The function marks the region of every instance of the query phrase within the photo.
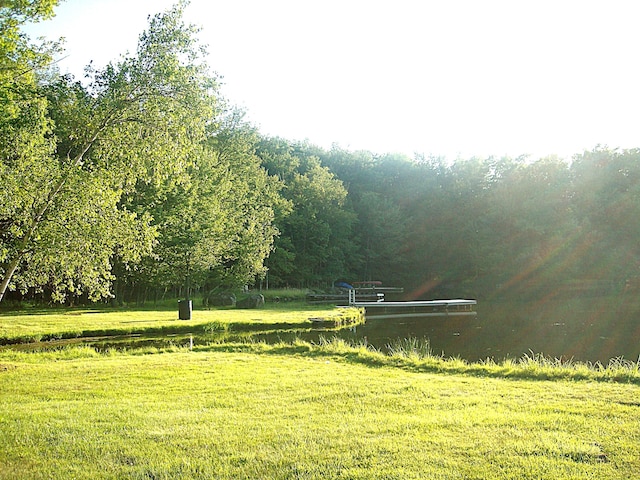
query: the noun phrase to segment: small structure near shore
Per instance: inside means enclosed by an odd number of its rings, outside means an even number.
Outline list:
[[[386,318],[417,317],[446,316],[455,316],[476,315],[477,313],[474,309],[477,303],[477,300],[467,299],[457,299],[422,301],[374,302],[362,302],[357,300],[355,294],[349,294],[349,305],[365,309],[365,317]]]
[[[357,300],[363,302],[379,302],[385,300],[385,294],[396,294],[403,293],[404,289],[401,287],[391,287],[383,286],[381,281],[359,281],[352,284],[344,282],[336,282],[332,292],[307,294],[306,299],[308,303],[333,303],[337,305],[348,305],[349,301],[349,295],[354,294]]]

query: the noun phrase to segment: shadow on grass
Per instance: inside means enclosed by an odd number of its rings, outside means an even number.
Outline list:
[[[518,380],[557,381],[590,381],[624,383],[640,385],[640,361],[634,362],[619,358],[611,359],[608,365],[575,362],[551,358],[538,354],[526,355],[519,359],[509,359],[499,362],[488,359],[482,362],[470,363],[462,359],[435,355],[417,350],[396,350],[388,354],[376,350],[366,345],[350,345],[341,339],[333,338],[316,344],[300,341],[270,345],[255,342],[241,343],[224,343],[198,347],[197,351],[297,356],[334,359],[376,368],[391,367],[419,373],[446,374]]]

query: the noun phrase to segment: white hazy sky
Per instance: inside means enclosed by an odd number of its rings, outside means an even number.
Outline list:
[[[567,158],[599,144],[615,148],[640,148],[640,27],[640,2],[633,0],[192,0],[186,11],[186,20],[203,28],[199,38],[209,46],[209,65],[224,78],[223,96],[247,111],[247,117],[263,134],[308,141],[327,148],[334,143],[351,150],[364,149],[376,152],[420,153],[456,157],[530,154],[533,159],[554,153]],[[29,29],[30,36],[66,37],[66,58],[59,63],[62,72],[81,76],[83,67],[92,60],[98,67],[118,59],[121,54],[135,51],[137,38],[147,25],[147,15],[168,9],[174,0],[65,0],[56,10],[56,18]]]

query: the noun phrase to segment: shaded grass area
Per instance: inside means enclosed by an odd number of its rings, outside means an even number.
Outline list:
[[[391,356],[333,339],[317,345],[299,342],[271,346],[258,343],[215,344],[190,350],[175,348],[160,353],[155,349],[99,354],[87,347],[33,354],[6,351],[0,354],[0,478],[268,478],[507,479],[562,478],[628,479],[640,471],[639,385],[598,380],[626,380],[602,376],[593,367],[589,377],[570,376],[572,366],[534,357],[510,364],[469,364],[460,360],[431,356],[427,345],[412,342],[396,345]]]
[[[90,309],[32,309],[15,312],[0,313],[0,344],[22,343],[109,335],[150,334],[210,333],[216,331],[232,329],[238,331],[300,327],[310,327],[310,318],[326,318],[338,324],[344,321],[354,322],[362,320],[360,312],[346,309],[338,309],[328,306],[314,306],[301,303],[289,303],[285,305],[269,304],[264,308],[248,310],[229,308],[197,309],[193,311],[191,320],[178,320],[178,309],[154,310],[98,308]]]

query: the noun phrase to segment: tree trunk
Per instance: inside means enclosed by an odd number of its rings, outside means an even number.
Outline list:
[[[11,261],[6,269],[5,274],[0,285],[0,302],[2,302],[10,281],[14,274],[22,258],[22,254],[17,254]]]

